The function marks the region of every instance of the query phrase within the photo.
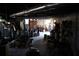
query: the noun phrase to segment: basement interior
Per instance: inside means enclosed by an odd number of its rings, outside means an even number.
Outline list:
[[[0,56],[79,56],[79,4],[77,3],[0,3]]]

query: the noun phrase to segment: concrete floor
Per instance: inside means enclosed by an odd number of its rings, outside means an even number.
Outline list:
[[[33,47],[37,48],[40,51],[40,54],[41,56],[63,56],[63,55],[65,56],[65,55],[70,55],[71,56],[72,55],[72,52],[71,49],[68,48],[66,47],[65,48],[60,47],[61,45],[59,45],[59,47],[53,48],[53,49],[47,48],[46,42],[43,40],[44,39],[44,34],[50,35],[50,32],[40,32],[40,35],[35,37],[32,37],[33,40],[32,42]],[[16,49],[12,49],[8,51],[11,53],[10,55],[12,55],[12,56],[24,56],[25,54],[27,49],[25,49],[25,52],[23,52],[24,51],[24,49],[20,49],[18,50],[18,49],[17,50]],[[20,50],[21,50],[21,51]],[[20,51],[20,52],[19,51]],[[16,52],[16,53],[15,53]],[[22,52],[22,53],[21,53]]]
[[[50,35],[50,33],[48,32],[40,32],[40,35],[35,37],[31,37],[33,38],[33,42],[32,43],[34,47],[39,49],[41,57],[42,56],[63,56],[70,55],[71,57],[72,53],[73,52],[69,52],[72,51],[68,48],[69,49],[68,51],[66,47],[64,48],[58,48],[48,49],[46,44],[44,40],[43,41],[44,37],[44,34]],[[65,50],[64,51],[64,49],[65,49]]]
[[[50,32],[40,32],[40,35],[35,37],[31,37],[33,38],[33,42],[32,43],[34,47],[39,49],[41,57],[42,56],[47,56],[48,54],[48,53],[45,42],[43,40],[44,38],[44,34],[50,35]]]

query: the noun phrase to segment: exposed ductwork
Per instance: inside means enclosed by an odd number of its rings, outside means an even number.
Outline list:
[[[55,6],[60,4],[56,3],[54,4],[50,4],[39,7],[28,10],[27,10],[17,13],[10,15],[10,17],[17,16],[29,13],[35,11],[42,9],[49,7]]]

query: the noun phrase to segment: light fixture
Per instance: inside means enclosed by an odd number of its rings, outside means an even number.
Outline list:
[[[10,24],[10,22],[7,23]]]
[[[56,21],[57,20],[52,21],[55,23]]]
[[[32,19],[29,20],[32,21]]]

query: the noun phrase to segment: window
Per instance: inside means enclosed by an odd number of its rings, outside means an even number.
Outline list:
[[[29,19],[25,19],[25,24],[29,24]]]

